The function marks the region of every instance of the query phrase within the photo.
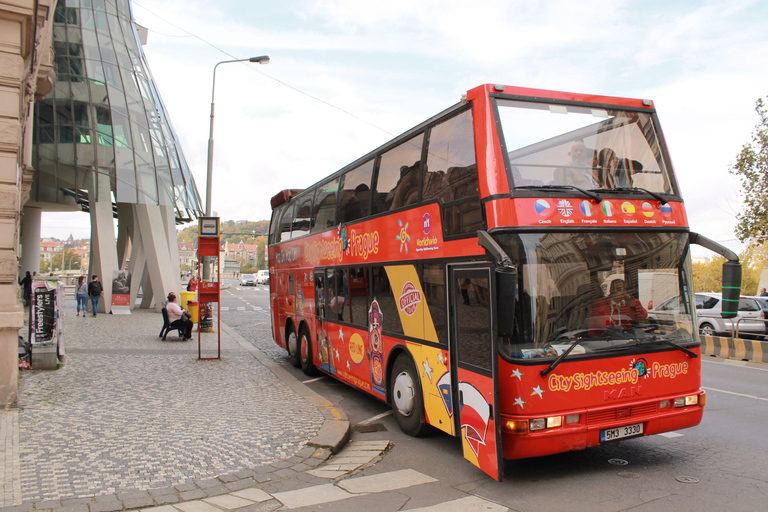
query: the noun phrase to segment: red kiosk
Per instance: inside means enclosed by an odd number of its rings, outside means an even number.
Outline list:
[[[198,257],[198,290],[199,312],[198,335],[199,359],[221,359],[220,317],[219,309],[220,297],[220,267],[219,262],[220,236],[220,217],[199,217]],[[208,332],[213,332],[213,320],[214,305],[216,310],[218,341],[218,357],[202,357],[201,334],[204,330]],[[202,272],[203,266],[212,265],[215,269],[215,276],[212,271],[208,280],[203,280]]]

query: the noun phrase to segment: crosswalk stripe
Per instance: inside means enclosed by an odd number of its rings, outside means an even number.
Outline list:
[[[221,307],[220,310],[223,311],[229,311],[230,308],[228,307]]]
[[[381,474],[355,478],[339,482],[338,486],[352,493],[358,494],[365,493],[372,493],[395,490],[425,483],[437,482],[437,480],[412,469],[405,469]]]
[[[287,509],[311,506],[345,499],[355,496],[332,484],[325,484],[307,488],[271,494],[273,497],[282,503]]]
[[[241,306],[242,307],[238,307],[236,308],[237,310],[238,311],[245,311],[246,308]]]
[[[509,510],[508,508],[487,500],[474,496],[462,498],[426,507],[411,509],[403,512],[504,512]]]

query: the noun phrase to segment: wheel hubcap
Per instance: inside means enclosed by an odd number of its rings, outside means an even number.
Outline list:
[[[400,413],[405,416],[410,416],[413,411],[415,400],[415,386],[412,378],[409,373],[404,371],[396,377],[393,390],[395,406]]]
[[[295,333],[291,333],[289,336],[288,341],[288,349],[290,354],[292,355],[297,353],[297,339]]]

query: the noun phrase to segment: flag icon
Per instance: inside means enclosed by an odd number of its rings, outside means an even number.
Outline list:
[[[609,201],[605,200],[601,202],[601,208],[603,213],[608,217],[614,216],[613,215],[613,211],[614,209],[612,203]]]
[[[660,212],[666,216],[668,217],[671,216],[672,212],[671,205],[668,203],[660,206]]]
[[[591,204],[588,200],[583,200],[580,204],[580,209],[582,213],[585,217],[591,217],[592,215],[592,211]]]
[[[653,217],[654,216],[654,212],[653,207],[649,202],[643,202],[642,205],[642,211],[645,216],[649,218]]]
[[[635,213],[635,207],[632,203],[628,202],[623,202],[621,205],[621,212],[627,215],[631,215]]]
[[[536,213],[541,216],[547,216],[551,215],[552,211],[551,205],[544,199],[539,199],[535,202],[534,206]]]
[[[565,217],[570,217],[573,212],[573,208],[571,202],[566,199],[562,199],[557,203],[558,210],[561,215]]]

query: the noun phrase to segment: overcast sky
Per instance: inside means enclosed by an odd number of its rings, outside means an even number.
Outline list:
[[[269,54],[269,65],[232,63],[220,66],[216,74],[213,209],[224,220],[261,220],[270,218],[269,198],[284,188],[305,188],[409,128],[459,101],[462,93],[482,83],[492,83],[654,100],[687,208],[691,229],[740,251],[733,229],[741,204],[739,182],[727,171],[758,122],[754,101],[768,95],[768,1],[579,1],[391,0],[375,3],[356,0],[287,0],[279,2],[256,0],[137,0],[132,2],[136,22],[150,30],[144,52],[204,201],[213,67],[218,61]],[[88,214],[44,214],[42,236],[89,237]]]

